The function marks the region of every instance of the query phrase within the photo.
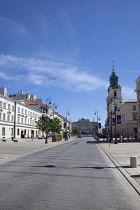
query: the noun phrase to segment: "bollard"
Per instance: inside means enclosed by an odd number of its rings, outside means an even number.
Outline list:
[[[137,168],[137,156],[131,156],[130,159],[130,167],[135,168]]]

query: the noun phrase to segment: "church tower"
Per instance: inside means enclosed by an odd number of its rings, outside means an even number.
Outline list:
[[[121,88],[122,88],[118,83],[118,77],[115,72],[114,69],[114,64],[112,64],[112,72],[109,79],[110,83],[109,87],[108,88],[108,96],[106,100],[107,102],[107,122],[105,123],[109,124],[109,130],[112,135],[112,129],[113,125],[116,125],[117,124],[116,113],[117,111],[120,107],[122,103]]]

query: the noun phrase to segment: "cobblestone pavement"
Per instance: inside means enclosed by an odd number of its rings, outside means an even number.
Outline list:
[[[45,139],[33,139],[33,142],[31,139],[27,139],[23,138],[24,139],[18,139],[18,142],[15,142],[10,139],[6,140],[6,142],[0,141],[0,161],[4,161],[8,160],[12,158],[15,158],[22,155],[39,150],[47,148],[64,143],[65,142],[64,139],[62,141],[56,142],[52,142],[52,139],[50,138],[49,137],[48,142],[49,143],[45,144]],[[72,136],[69,140],[69,141],[73,140],[73,138]]]
[[[42,148],[36,143],[29,142],[30,146],[24,142],[21,145],[26,144],[26,148],[25,151],[30,154],[11,160],[5,161],[0,163],[0,210],[17,210],[21,209],[40,210],[50,209],[51,210],[88,210],[86,209],[95,210],[114,210],[118,209],[137,210],[139,209],[140,198],[134,189],[124,177],[95,141],[93,144],[93,138],[90,137],[73,140],[65,143],[57,144],[59,146],[51,147],[49,149],[49,143],[47,146],[48,149],[39,150],[44,147],[44,143],[42,142],[43,147]],[[34,145],[38,151],[33,153],[31,149]],[[12,142],[11,145],[16,145],[20,144]],[[30,151],[26,151],[28,147],[30,147]]]

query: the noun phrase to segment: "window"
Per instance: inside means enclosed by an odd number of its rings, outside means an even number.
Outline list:
[[[117,109],[117,106],[114,106],[114,111],[118,110]]]
[[[5,119],[6,115],[3,113],[3,119],[5,122]]]
[[[23,118],[21,118],[21,122],[23,125]]]
[[[0,115],[0,120],[2,116],[1,117],[1,112]]]
[[[12,111],[15,111],[15,106],[13,104],[12,109]]]
[[[14,116],[12,115],[11,120],[13,123],[14,119]]]
[[[133,110],[136,110],[136,106],[133,106]]]
[[[20,123],[20,117],[18,117],[18,123]]]
[[[7,121],[10,122],[10,115],[8,113],[7,117]]]
[[[24,112],[23,107],[22,109],[22,115]]]
[[[9,103],[8,105],[8,110],[10,110],[10,106],[11,107]]]
[[[18,113],[20,113],[20,107],[18,107]]]
[[[117,96],[117,92],[115,90],[114,92],[114,97],[116,97]]]
[[[137,119],[137,114],[133,114],[133,121],[136,121]]]
[[[4,101],[3,108],[6,109],[6,103]]]
[[[2,101],[0,101],[0,108],[2,108]]]
[[[27,115],[27,110],[25,110],[25,115]]]
[[[17,135],[20,135],[20,131],[21,130],[17,129]]]
[[[2,127],[2,135],[5,135],[5,127]]]

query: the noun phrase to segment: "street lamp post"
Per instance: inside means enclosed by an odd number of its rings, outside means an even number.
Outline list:
[[[66,114],[66,131],[65,140],[69,139],[68,138],[67,125],[67,116],[70,115],[69,111],[67,111]]]
[[[47,97],[46,104],[46,135],[45,144],[49,143],[48,142],[48,128],[47,115],[49,107],[51,104],[52,99],[49,97],[48,99]]]
[[[111,144],[112,138],[112,113],[113,115],[111,106],[112,100],[113,99],[110,99],[109,103],[110,107],[109,105],[110,117],[109,115],[110,120],[108,119],[110,121],[108,121],[110,125],[110,132],[109,141]]]
[[[117,129],[116,127],[117,123],[116,116],[117,108],[115,111],[115,144],[118,144],[117,135]]]
[[[53,116],[52,129],[52,142],[54,142],[55,141],[54,136],[54,113],[56,108],[57,110],[57,105],[58,107],[57,103],[54,103],[53,106]]]
[[[95,115],[97,115],[97,140],[99,140],[98,129],[98,122],[100,119],[98,115],[98,111],[95,111]]]
[[[14,109],[14,130],[13,134],[14,134],[12,138],[12,140],[14,140],[16,136],[16,107],[17,109],[16,105],[17,103],[15,99],[14,106],[15,104]]]

